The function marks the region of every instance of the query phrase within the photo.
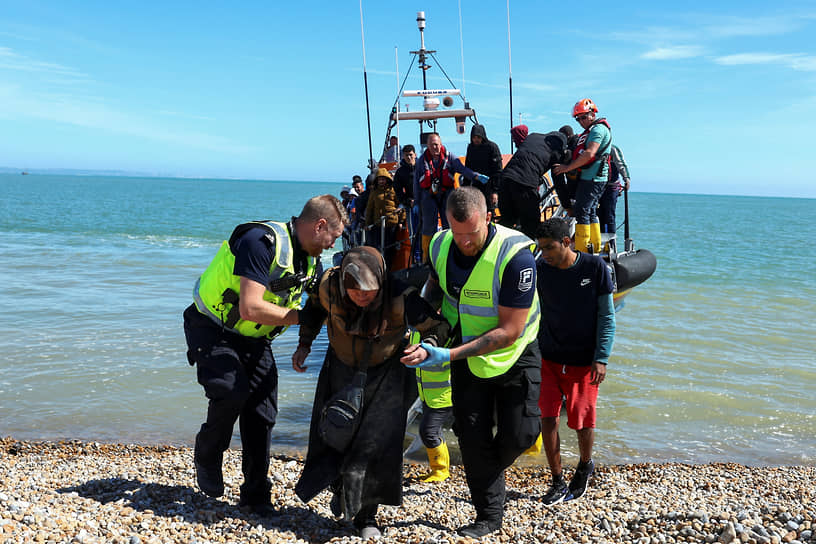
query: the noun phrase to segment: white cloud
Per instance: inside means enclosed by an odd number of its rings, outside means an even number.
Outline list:
[[[784,54],[758,52],[754,53],[742,53],[717,57],[713,59],[715,63],[727,66],[766,64],[775,64],[789,67],[798,71],[816,71],[816,57],[799,54]]]
[[[72,68],[64,66],[59,64],[39,61],[18,53],[7,47],[0,47],[0,70],[9,70],[29,72],[46,73],[61,76],[68,76],[76,78],[86,78],[86,75]]]
[[[701,56],[705,50],[701,46],[691,45],[658,47],[647,52],[641,55],[641,58],[651,60],[672,60],[690,58]]]

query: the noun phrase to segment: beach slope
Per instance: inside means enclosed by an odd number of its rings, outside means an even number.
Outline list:
[[[303,464],[299,458],[277,456],[272,459],[273,502],[280,510],[277,516],[262,518],[236,507],[240,482],[240,451],[230,450],[225,457],[226,495],[217,501],[196,491],[191,448],[67,442],[23,442],[8,438],[0,440],[0,543],[119,543],[123,544],[186,543],[312,543],[359,541],[351,527],[335,522],[329,510],[330,494],[324,493],[307,506],[300,502],[293,490]],[[508,494],[503,529],[481,542],[573,542],[586,543],[745,542],[751,543],[812,542],[816,515],[816,467],[749,467],[726,463],[707,465],[651,464],[599,466],[586,497],[545,509],[539,501],[550,483],[546,468],[537,466],[513,467],[507,471]],[[381,507],[378,516],[385,542],[468,543],[454,532],[475,517],[461,467],[454,467],[451,480],[438,485],[418,482],[424,466],[407,463],[403,506]]]

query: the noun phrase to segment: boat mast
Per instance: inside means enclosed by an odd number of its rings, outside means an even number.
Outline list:
[[[430,65],[426,64],[427,56],[436,52],[435,50],[426,50],[424,39],[424,31],[426,22],[424,11],[418,11],[416,21],[420,32],[421,44],[419,51],[411,51],[412,54],[418,55],[418,64],[422,72],[423,86],[423,90],[427,90],[427,85],[426,72],[430,67]],[[424,146],[426,139],[423,132],[423,120],[419,120],[420,128],[420,144]],[[434,133],[436,130],[436,119],[433,119],[433,125]]]
[[[510,28],[510,0],[507,0],[507,25],[508,47],[509,71],[509,100],[511,128],[513,127],[513,99],[512,76],[512,64]],[[515,145],[511,135],[511,154]]]
[[[368,133],[369,159],[368,169],[373,172],[375,168],[375,164],[373,157],[373,153],[371,133],[370,112],[367,78],[367,73],[365,47],[363,17],[362,0],[359,1],[362,48],[364,75],[364,84],[366,104],[366,113]]]

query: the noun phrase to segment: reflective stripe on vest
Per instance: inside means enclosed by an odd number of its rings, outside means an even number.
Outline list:
[[[416,379],[419,396],[422,401],[431,408],[444,408],[452,406],[452,400],[450,376],[450,360],[440,364],[416,369]]]
[[[231,311],[234,316],[239,303],[241,277],[233,274],[235,257],[230,248],[228,241],[224,241],[213,260],[194,286],[193,295],[196,306],[201,313],[208,316],[218,325],[231,332],[250,337],[273,339],[284,332],[289,326],[278,326],[264,325],[251,321],[238,318],[231,326],[227,325]],[[274,256],[269,270],[271,279],[278,279],[288,274],[294,274],[294,260],[292,242],[285,224],[276,222],[264,222],[257,225],[269,227],[274,238]],[[292,309],[300,307],[304,284],[299,282],[296,286],[286,290],[276,292],[265,290],[262,299],[283,307]],[[313,276],[316,272],[316,259],[310,256],[307,260],[306,276]],[[227,303],[224,295],[231,292],[235,294],[235,299]]]
[[[520,251],[532,251],[533,241],[516,231],[497,224],[495,235],[481,255],[460,292],[459,301],[447,292],[447,261],[453,237],[449,230],[438,232],[431,241],[430,258],[444,293],[442,313],[453,328],[461,320],[462,342],[467,342],[498,326],[498,302],[503,272],[508,262]],[[527,346],[537,338],[540,311],[537,292],[534,291],[533,302],[528,312],[523,332],[512,345],[484,355],[468,357],[468,366],[473,374],[482,378],[488,378],[503,374],[513,365]],[[531,289],[536,289],[530,270]],[[481,286],[491,286],[489,291]]]

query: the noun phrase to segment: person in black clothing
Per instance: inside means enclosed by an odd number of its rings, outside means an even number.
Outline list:
[[[501,173],[499,204],[502,224],[513,229],[516,224],[520,224],[520,230],[532,239],[540,222],[539,195],[538,189],[543,181],[543,177],[554,165],[562,162],[568,157],[567,138],[563,133],[556,131],[545,134],[529,133],[526,125],[519,125],[511,129],[511,134],[518,149]]]
[[[413,183],[414,171],[416,163],[416,153],[413,145],[409,144],[402,148],[402,158],[399,166],[394,175],[394,187],[398,202],[409,209],[414,205]]]
[[[465,166],[488,177],[489,181],[483,184],[478,181],[473,181],[463,178],[461,182],[462,186],[472,185],[480,189],[485,196],[489,211],[494,210],[498,204],[498,195],[499,177],[502,167],[502,160],[501,153],[497,144],[487,138],[484,126],[476,123],[471,130],[470,143],[467,148]]]
[[[575,192],[577,181],[577,176],[572,173],[564,173],[556,175],[551,172],[551,178],[561,205],[571,216],[572,202],[575,196]],[[575,134],[570,125],[564,125],[558,130],[567,137],[567,146],[569,155],[571,156],[572,150],[576,147],[579,136]]]

